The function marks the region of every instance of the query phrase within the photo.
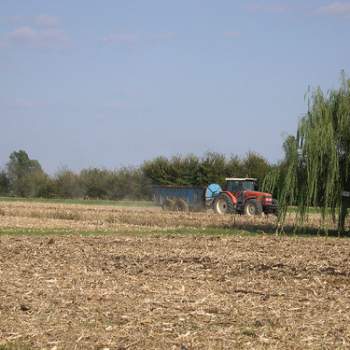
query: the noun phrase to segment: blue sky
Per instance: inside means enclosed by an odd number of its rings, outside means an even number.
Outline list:
[[[272,162],[282,158],[282,141],[287,134],[295,132],[299,118],[306,110],[304,96],[308,86],[320,86],[326,90],[338,86],[340,71],[350,72],[350,1],[307,1],[159,0],[126,1],[112,0],[94,1],[0,0],[0,165],[5,165],[11,151],[24,148],[31,157],[40,161],[46,171],[53,173],[61,167],[66,166],[74,170],[92,166],[111,168],[127,165],[137,165],[156,156],[193,153],[199,155],[212,151],[243,156],[249,151],[256,151]]]

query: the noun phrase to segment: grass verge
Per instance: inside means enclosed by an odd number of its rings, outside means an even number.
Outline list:
[[[217,236],[230,236],[234,235],[243,236],[255,236],[264,234],[264,232],[255,232],[253,233],[245,230],[237,229],[237,230],[222,228],[193,228],[189,227],[179,228],[149,228],[141,227],[143,228],[131,229],[113,230],[109,229],[87,230],[80,230],[61,228],[52,229],[50,228],[0,228],[0,237],[5,235],[10,236],[48,236],[52,235],[63,236],[75,235],[84,236],[115,235],[128,235],[132,236],[139,235],[180,235]]]
[[[69,236],[80,236],[84,237],[93,236],[153,236],[213,236],[219,236],[223,237],[227,236],[250,237],[258,237],[263,238],[264,236],[287,237],[295,238],[326,237],[330,239],[335,238],[349,239],[349,236],[340,236],[336,234],[316,234],[313,232],[286,233],[278,234],[270,232],[266,232],[261,230],[247,230],[241,229],[208,227],[202,228],[187,227],[171,228],[138,227],[137,229],[121,229],[117,230],[109,229],[82,230],[78,229],[56,228],[0,228],[0,236]]]

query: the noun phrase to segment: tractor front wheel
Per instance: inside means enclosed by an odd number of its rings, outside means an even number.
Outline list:
[[[255,199],[251,199],[246,202],[244,206],[244,214],[248,216],[250,216],[261,215],[263,210],[262,211],[262,207],[261,203],[258,203]]]

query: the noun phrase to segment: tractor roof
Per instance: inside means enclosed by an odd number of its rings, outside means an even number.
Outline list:
[[[255,178],[225,178],[226,181],[257,181],[257,179]]]

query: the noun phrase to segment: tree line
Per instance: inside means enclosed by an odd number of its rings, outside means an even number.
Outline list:
[[[225,177],[257,177],[261,184],[265,177],[274,167],[264,157],[252,151],[242,158],[235,156],[228,157],[218,153],[210,152],[201,157],[193,155],[166,157],[160,157],[144,162],[140,167],[125,167],[113,170],[94,168],[83,169],[78,173],[66,168],[59,170],[54,176],[49,176],[43,169],[39,161],[30,158],[26,151],[20,150],[11,153],[9,159],[4,168],[0,169],[0,196],[7,196],[53,198],[83,198],[120,200],[124,199],[139,200],[146,200],[152,197],[152,185],[180,185],[205,186],[211,183],[223,184]]]

